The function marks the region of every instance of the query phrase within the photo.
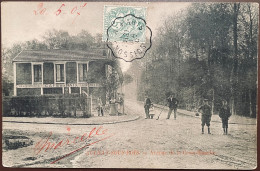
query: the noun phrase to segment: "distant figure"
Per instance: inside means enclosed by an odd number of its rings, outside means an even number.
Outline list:
[[[175,97],[174,99],[174,94],[171,94],[167,99],[169,110],[168,114],[167,119],[170,119],[170,116],[173,110],[174,110],[174,118],[176,121],[176,116],[178,104],[178,101]]]
[[[109,114],[112,115],[118,115],[117,107],[116,100],[114,97],[113,95],[110,101],[110,110]]]
[[[99,115],[104,116],[103,109],[103,104],[101,98],[98,98],[98,116],[101,116]]]
[[[149,119],[150,118],[149,114],[149,110],[152,104],[152,103],[149,97],[147,95],[145,96],[144,107],[146,115],[146,118],[144,119]]]
[[[117,103],[119,104],[118,108],[119,107],[118,111],[122,114],[124,114],[124,100],[121,94],[118,94],[118,98]]]
[[[226,100],[222,100],[222,106],[219,112],[219,116],[222,120],[222,125],[224,133],[225,134],[227,135],[228,133],[228,122],[229,118],[231,115],[230,109],[228,105],[227,106],[227,102]]]
[[[202,125],[201,123],[202,127],[202,134],[204,134],[204,128],[205,124],[207,125],[208,129],[208,134],[211,134],[210,129],[210,123],[212,114],[211,111],[211,107],[208,103],[208,99],[204,99],[204,103],[203,105],[199,107],[198,112],[202,111],[200,112],[202,113],[201,117]]]
[[[149,118],[152,119],[153,119],[153,118],[155,114],[154,105],[152,104],[149,110]]]

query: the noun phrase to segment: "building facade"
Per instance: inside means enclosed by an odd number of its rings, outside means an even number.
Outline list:
[[[14,96],[36,95],[63,94],[82,94],[91,95],[98,98],[99,96],[105,103],[106,97],[105,87],[101,84],[106,78],[107,71],[112,65],[113,61],[107,50],[102,49],[98,50],[93,50],[92,53],[83,51],[59,50],[53,49],[55,50],[46,50],[42,51],[34,50],[27,50],[23,51],[15,57],[13,61],[14,79]]]

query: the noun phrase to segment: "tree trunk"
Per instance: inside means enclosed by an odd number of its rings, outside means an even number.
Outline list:
[[[238,50],[237,41],[238,37],[237,30],[237,23],[238,13],[240,5],[239,3],[234,3],[233,10],[234,10],[233,19],[233,38],[234,50],[234,54],[233,65],[230,77],[231,89],[231,102],[232,114],[236,115],[236,103],[237,91],[238,75],[237,70],[238,72]]]
[[[231,111],[232,115],[236,115],[234,101],[234,97],[231,97],[230,102],[231,107]]]
[[[250,42],[249,40],[250,44],[249,42],[249,48],[248,46],[249,50],[249,58],[253,58],[252,52],[253,42],[253,22],[251,8],[250,4],[248,4],[249,17],[250,25],[249,32],[249,36]]]
[[[213,89],[213,93],[212,91],[213,96],[212,103],[212,116],[214,113],[214,104],[215,96],[214,87]]]
[[[181,61],[180,50],[180,40],[178,36],[178,44],[177,48],[178,54],[177,52],[178,56],[178,78],[180,74],[180,65]]]
[[[249,96],[249,114],[251,118],[253,114],[252,109],[253,105],[252,107],[252,99],[251,95],[251,91],[249,88],[248,92]]]

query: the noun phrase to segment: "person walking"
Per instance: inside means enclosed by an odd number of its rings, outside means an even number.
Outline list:
[[[174,96],[174,94],[170,94],[170,95],[167,99],[169,109],[167,119],[170,119],[170,114],[171,116],[172,111],[174,111],[174,118],[176,121],[176,114],[177,116],[176,112],[177,114],[178,101]]]
[[[150,118],[149,114],[149,110],[152,104],[152,103],[149,97],[148,96],[147,94],[145,97],[144,106],[146,117],[145,119],[149,119]]]
[[[208,134],[211,134],[210,129],[210,123],[212,114],[211,111],[211,107],[208,103],[208,99],[204,99],[204,103],[203,105],[199,107],[198,112],[202,111],[200,112],[202,113],[201,117],[202,125],[201,123],[202,127],[202,134],[204,134],[204,128],[205,124],[207,125],[208,129]]]
[[[103,108],[103,104],[101,98],[98,98],[98,116],[104,116]]]
[[[219,112],[219,117],[220,117],[222,121],[222,125],[224,133],[225,134],[227,135],[228,133],[228,122],[229,118],[231,115],[230,109],[228,105],[227,106],[227,102],[226,100],[222,100],[222,106]]]

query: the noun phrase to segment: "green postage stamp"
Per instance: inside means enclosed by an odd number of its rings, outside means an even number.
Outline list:
[[[107,41],[114,42],[112,41],[130,42],[134,42],[132,41],[139,42],[143,42],[145,41],[146,13],[146,8],[144,7],[122,6],[104,6],[103,31],[103,41]]]

